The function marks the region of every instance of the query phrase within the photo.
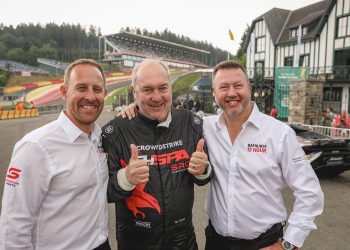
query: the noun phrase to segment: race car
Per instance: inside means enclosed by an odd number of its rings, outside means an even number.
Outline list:
[[[335,177],[347,170],[350,170],[350,139],[335,139],[329,136],[314,132],[300,126],[290,124],[296,133],[299,142],[306,154],[307,158],[310,162],[314,170],[318,177],[322,177],[331,178]]]

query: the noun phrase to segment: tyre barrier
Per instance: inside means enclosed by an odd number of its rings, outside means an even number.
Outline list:
[[[17,110],[6,110],[0,111],[0,120],[17,119],[22,118],[35,117],[39,116],[39,113],[37,109],[35,108],[31,109]]]

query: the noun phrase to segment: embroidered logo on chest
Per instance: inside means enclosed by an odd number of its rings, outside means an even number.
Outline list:
[[[248,152],[255,153],[262,153],[266,154],[268,149],[267,145],[265,144],[248,144],[247,149]]]

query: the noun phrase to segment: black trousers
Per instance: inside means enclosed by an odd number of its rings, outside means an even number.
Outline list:
[[[108,239],[107,240],[107,241],[101,245],[96,248],[92,249],[95,250],[111,250]]]
[[[275,243],[283,236],[283,227],[281,223],[276,224],[269,229],[264,233],[259,236],[258,238],[250,240],[240,239],[232,237],[225,237],[217,233],[209,220],[209,224],[205,230],[206,240],[205,250],[219,250],[217,249],[224,250],[258,250],[261,248],[273,245]]]

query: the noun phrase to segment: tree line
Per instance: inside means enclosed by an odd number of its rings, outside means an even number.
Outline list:
[[[7,26],[0,24],[0,59],[11,60],[35,66],[37,65],[36,58],[41,57],[60,60],[60,61],[69,62],[82,57],[98,59],[98,38],[101,34],[100,30],[101,29],[91,25],[88,30],[79,24],[68,24],[64,23],[60,25],[53,23],[49,23],[45,25],[28,23],[30,24],[21,23],[15,27],[11,26],[13,25]]]
[[[12,25],[6,26],[0,23],[0,59],[11,60],[35,66],[37,66],[36,58],[41,57],[67,62],[70,62],[83,57],[98,59],[99,52],[98,49],[98,40],[101,35],[101,28],[91,25],[87,29],[79,24],[72,24],[64,23],[60,25],[53,23],[49,23],[45,25],[29,23],[27,24],[23,23],[13,27]],[[197,41],[183,35],[178,35],[166,29],[160,32],[159,31],[151,32],[146,29],[141,30],[137,28],[126,27],[119,30],[156,38],[208,51],[210,52],[209,66],[212,66],[221,61],[227,59],[227,52],[214,46],[206,41]],[[231,54],[230,58],[235,58]]]

